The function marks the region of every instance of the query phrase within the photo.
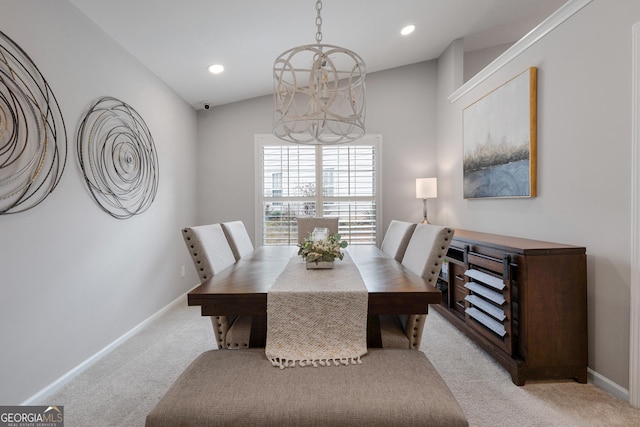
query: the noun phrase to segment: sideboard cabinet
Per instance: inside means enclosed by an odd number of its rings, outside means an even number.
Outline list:
[[[581,247],[456,229],[436,285],[443,293],[442,304],[431,306],[492,356],[509,372],[515,385],[523,385],[527,379],[557,379],[572,378],[581,383],[587,382],[587,298],[586,249]]]

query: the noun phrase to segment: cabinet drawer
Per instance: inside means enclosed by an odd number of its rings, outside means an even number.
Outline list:
[[[465,282],[464,270],[465,271],[464,266],[450,263],[450,284],[452,292],[451,299],[451,308],[455,310],[462,318],[464,315],[465,303],[464,298],[468,295],[468,291],[464,288]]]
[[[464,316],[465,304],[465,299],[468,295],[468,291],[461,284],[457,284],[454,288],[453,299],[452,304],[453,302],[453,308]]]

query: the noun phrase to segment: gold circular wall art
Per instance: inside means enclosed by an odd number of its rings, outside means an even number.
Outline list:
[[[34,207],[39,204],[55,189],[61,178],[66,164],[67,152],[67,139],[64,121],[57,101],[50,87],[30,57],[11,39],[0,31],[0,215],[22,212]]]

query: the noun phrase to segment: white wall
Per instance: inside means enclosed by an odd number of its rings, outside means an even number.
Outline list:
[[[386,230],[390,221],[394,219],[417,222],[422,219],[423,200],[416,199],[415,178],[437,177],[437,151],[436,128],[437,106],[437,61],[430,61],[380,72],[373,73],[367,77],[367,132],[382,135],[383,147],[382,179],[383,217],[382,230]],[[438,199],[428,200],[429,221],[438,224],[437,211]]]
[[[242,219],[252,239],[254,234],[254,151],[254,133],[271,133],[272,111],[272,98],[268,96],[257,98],[212,108],[208,111],[202,110],[198,113],[198,158],[197,162],[198,178],[198,225]]]
[[[392,219],[419,221],[422,217],[422,201],[415,199],[415,178],[435,176],[436,172],[436,106],[437,62],[431,61],[367,75],[366,79],[367,101],[366,127],[367,133],[382,134],[383,218],[383,231]],[[198,112],[198,223],[202,224],[237,219],[244,221],[252,237],[255,230],[254,217],[254,134],[271,133],[272,119],[272,96],[256,98]],[[437,199],[429,201],[430,219],[435,221]]]
[[[69,153],[65,171],[57,188],[43,203],[24,213],[0,216],[0,403],[18,405],[49,385],[191,288],[198,281],[181,238],[180,227],[195,220],[195,184],[196,112],[66,1],[32,0],[28,1],[0,0],[0,29],[26,51],[46,78],[59,102],[67,130]],[[117,220],[104,213],[90,196],[78,165],[75,140],[79,122],[92,102],[107,94],[130,104],[143,117],[154,139],[159,161],[159,188],[154,202],[146,212],[129,220]],[[181,279],[179,267],[187,265],[187,276]]]
[[[595,0],[574,16],[505,66],[478,87],[452,105],[444,98],[452,92],[440,94],[438,117],[438,175],[444,190],[439,193],[439,220],[454,227],[585,246],[588,258],[589,367],[623,388],[629,387],[630,185],[631,108],[631,26],[640,19],[640,3],[636,0],[618,0],[613,8],[610,1]],[[538,197],[529,199],[464,200],[462,194],[462,109],[524,70],[532,66],[538,67]],[[439,72],[441,80],[459,72],[450,60],[440,62]]]
[[[477,74],[510,47],[514,44],[512,43],[508,43],[490,47],[464,53],[464,81],[466,82]]]

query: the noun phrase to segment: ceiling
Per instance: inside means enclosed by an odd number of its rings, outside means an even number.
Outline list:
[[[315,43],[316,29],[316,0],[70,0],[76,7],[196,109],[201,109],[203,100],[215,106],[272,93],[272,69],[275,58],[292,47]],[[463,37],[465,52],[517,41],[568,0],[324,0],[322,7],[322,43],[338,45],[358,53],[365,61],[368,73],[437,58],[453,40]],[[207,67],[215,63],[222,63],[226,70],[220,75],[209,74]],[[409,36],[400,36],[401,28],[409,24],[416,24],[416,30]]]

